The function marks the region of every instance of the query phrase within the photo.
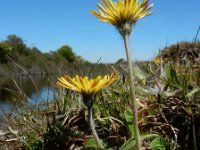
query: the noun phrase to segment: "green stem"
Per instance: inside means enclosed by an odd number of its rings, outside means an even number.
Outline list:
[[[93,110],[91,106],[89,109],[89,121],[91,130],[94,137],[100,149],[104,149],[104,148],[100,139],[99,138],[97,133],[95,129],[95,125],[92,115],[92,110]]]
[[[125,34],[123,37],[125,47],[127,58],[129,70],[129,74],[131,87],[131,91],[132,105],[132,109],[134,117],[134,134],[136,141],[137,150],[141,150],[141,142],[139,130],[138,125],[138,111],[136,99],[135,92],[135,83],[133,73],[133,69],[131,57],[131,52],[129,46],[129,35]]]

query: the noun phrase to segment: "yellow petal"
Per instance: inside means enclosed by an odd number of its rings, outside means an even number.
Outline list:
[[[124,24],[122,23],[127,23],[127,22],[131,24],[135,23],[138,20],[152,14],[153,13],[148,11],[152,8],[153,4],[152,3],[149,7],[148,4],[149,0],[143,0],[145,1],[139,0],[120,0],[116,2],[113,2],[113,0],[101,0],[103,5],[103,6],[99,4],[97,5],[99,9],[100,13],[94,12],[96,11],[91,11],[91,14],[100,19],[100,21],[119,27],[120,26]]]

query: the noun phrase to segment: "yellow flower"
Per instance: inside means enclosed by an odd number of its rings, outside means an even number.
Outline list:
[[[161,58],[159,57],[157,57],[154,59],[154,63],[159,64],[161,63]]]
[[[158,56],[153,60],[155,64],[159,65],[159,64],[163,63],[164,59],[163,61],[162,57]]]
[[[113,0],[101,0],[104,6],[102,6],[99,4],[97,4],[98,8],[99,8],[99,12],[93,11],[92,9],[91,14],[100,19],[100,21],[116,26],[118,29],[123,30],[123,27],[128,29],[124,29],[125,31],[128,30],[128,31],[130,35],[132,25],[135,24],[136,21],[152,14],[153,13],[148,11],[153,7],[153,5],[152,3],[149,7],[148,4],[149,0],[144,0],[143,2],[140,0],[119,0],[116,2],[111,1]]]
[[[112,74],[109,76],[110,75],[106,75],[103,77],[99,75],[96,79],[90,79],[86,76],[87,77],[81,77],[77,75],[73,78],[72,78],[67,75],[66,75],[63,77],[58,78],[57,86],[58,84],[58,86],[73,90],[83,95],[83,96],[92,98],[94,96],[102,89],[108,86],[118,79],[118,76],[116,74]]]

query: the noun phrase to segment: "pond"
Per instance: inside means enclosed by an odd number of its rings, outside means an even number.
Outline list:
[[[25,105],[33,106],[39,103],[43,102],[52,101],[56,93],[54,89],[57,77],[53,76],[37,76],[30,78],[26,76],[19,76],[15,77],[0,77],[0,117],[1,117],[3,113],[8,113],[12,114],[15,113],[16,108],[18,108]]]

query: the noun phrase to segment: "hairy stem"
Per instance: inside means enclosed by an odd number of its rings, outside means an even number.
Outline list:
[[[133,73],[133,69],[131,55],[131,51],[129,47],[129,35],[125,34],[123,37],[126,53],[128,63],[129,71],[130,82],[131,86],[129,87],[131,87],[131,91],[132,105],[132,109],[134,117],[134,134],[136,142],[137,150],[141,150],[141,142],[139,130],[138,125],[138,111],[136,99],[135,92],[135,83]]]
[[[89,121],[91,130],[94,137],[100,149],[104,149],[104,148],[100,139],[99,138],[97,133],[95,129],[95,125],[92,115],[92,110],[93,110],[91,106],[89,109]]]

